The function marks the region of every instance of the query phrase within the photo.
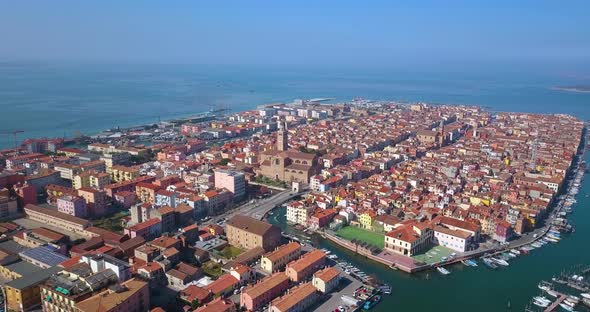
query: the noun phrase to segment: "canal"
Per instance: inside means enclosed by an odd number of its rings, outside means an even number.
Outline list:
[[[509,267],[490,270],[481,263],[475,268],[458,264],[448,267],[453,274],[444,276],[435,271],[424,272],[411,275],[391,269],[348,251],[328,241],[320,239],[315,242],[319,247],[329,249],[342,260],[350,263],[367,273],[392,286],[392,294],[385,297],[372,311],[382,312],[395,311],[472,311],[487,312],[510,311],[523,311],[533,296],[539,295],[538,283],[542,280],[549,280],[563,271],[581,264],[590,265],[590,197],[590,180],[586,175],[577,197],[573,212],[569,217],[570,221],[575,227],[575,233],[562,235],[563,239],[557,244],[548,244],[525,255],[512,260]],[[279,208],[268,218],[269,222],[279,225],[286,233],[293,230],[286,225],[285,208]],[[590,153],[586,153],[586,162],[590,162]],[[576,311],[588,311],[578,305]],[[559,307],[556,311],[563,310]]]

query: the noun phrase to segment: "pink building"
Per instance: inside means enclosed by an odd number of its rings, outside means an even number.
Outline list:
[[[35,188],[31,185],[19,183],[13,187],[14,190],[17,196],[17,202],[19,208],[23,208],[28,204],[37,204],[37,193]]]
[[[78,196],[83,197],[86,201],[87,205],[88,215],[95,217],[101,217],[106,214],[107,210],[108,201],[107,197],[106,192],[87,187],[82,188],[78,189]]]
[[[202,129],[200,125],[187,123],[182,125],[181,126],[181,133],[186,136],[197,135],[201,132]]]
[[[114,197],[114,200],[124,208],[128,209],[129,208],[136,203],[136,195],[134,192],[126,191],[121,191],[123,192],[116,193]]]
[[[300,259],[293,261],[287,265],[285,272],[289,279],[294,282],[300,282],[310,277],[317,271],[325,265],[325,261],[326,257],[325,253],[319,250],[313,250],[300,258]]]
[[[230,191],[233,195],[234,199],[240,199],[244,196],[246,191],[246,187],[245,176],[243,172],[232,170],[215,170],[215,187],[218,189],[224,188]]]
[[[57,199],[57,203],[58,211],[67,214],[77,217],[81,218],[85,218],[88,214],[87,209],[86,202],[82,197],[67,195],[65,195]]]
[[[128,228],[124,229],[124,234],[128,234],[130,238],[134,238],[140,236],[147,240],[151,240],[155,238],[160,236],[162,232],[162,226],[159,218],[153,218],[143,222],[135,225]]]
[[[257,311],[285,292],[288,288],[289,284],[289,278],[282,272],[277,272],[258,283],[244,288],[240,297],[240,305],[250,311]]]

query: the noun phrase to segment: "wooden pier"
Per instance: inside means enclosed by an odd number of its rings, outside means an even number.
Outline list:
[[[554,311],[558,306],[559,308],[559,304],[563,302],[568,297],[565,295],[560,293],[559,296],[559,298],[545,309],[544,312],[550,312]]]

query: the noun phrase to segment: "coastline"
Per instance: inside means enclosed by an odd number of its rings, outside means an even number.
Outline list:
[[[590,87],[551,87],[550,90],[560,91],[576,93],[590,93]]]

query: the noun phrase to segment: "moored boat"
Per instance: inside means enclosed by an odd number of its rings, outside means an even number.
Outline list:
[[[586,299],[590,299],[590,293],[581,293],[580,296]]]
[[[509,264],[506,260],[492,257],[491,260],[500,265],[505,266],[509,266]]]
[[[549,296],[554,297],[558,297],[559,295],[560,294],[555,291],[550,289],[549,289],[547,290],[546,291],[546,292]]]
[[[533,300],[533,304],[540,307],[545,308],[549,306],[549,303],[544,301],[540,301],[540,300],[534,298]]]
[[[564,303],[560,303],[559,306],[563,308],[564,310],[572,312],[574,311],[573,307],[570,306]]]
[[[517,255],[519,255],[522,253],[518,250],[516,249],[512,249],[511,248],[510,253]]]
[[[483,258],[483,261],[486,266],[492,269],[497,269],[498,267],[491,259],[487,258]]]
[[[444,275],[448,275],[452,273],[448,270],[442,267],[438,267],[436,268],[438,272]]]

